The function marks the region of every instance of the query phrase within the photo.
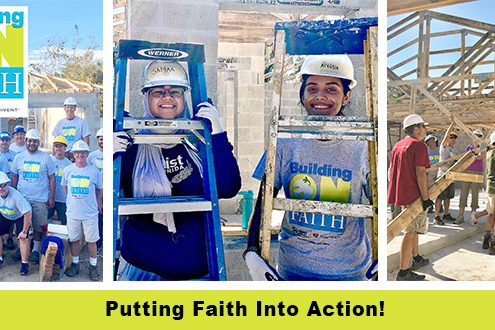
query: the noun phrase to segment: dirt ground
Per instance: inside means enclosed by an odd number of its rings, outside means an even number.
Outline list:
[[[4,260],[3,266],[0,269],[0,282],[40,282],[39,269],[39,265],[30,263],[30,274],[27,276],[20,276],[20,261],[13,261],[12,256],[16,250],[8,250],[4,244],[3,254]],[[90,281],[88,274],[89,274],[89,259],[86,246],[81,250],[80,259],[80,273],[76,276],[72,278],[62,274],[60,279],[55,282],[85,282]],[[102,281],[103,269],[103,250],[98,250],[98,261],[97,265],[100,276],[100,281]]]

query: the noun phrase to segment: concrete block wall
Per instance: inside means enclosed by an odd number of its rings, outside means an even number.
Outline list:
[[[249,58],[250,67],[228,72],[219,70],[219,107],[224,115],[225,124],[230,140],[236,144],[237,157],[243,183],[242,190],[252,190],[257,193],[259,182],[251,178],[252,173],[257,164],[264,150],[265,107],[264,108],[265,96],[263,79],[264,69],[264,43],[242,43],[237,44],[231,43],[219,43],[219,57],[228,57]],[[230,205],[230,211],[234,211],[239,207],[238,198],[236,203]],[[234,123],[235,101],[237,106],[237,129]],[[237,93],[234,90],[234,79],[237,79],[238,85]],[[227,211],[226,206],[222,209]],[[234,99],[237,94],[237,100]]]
[[[205,70],[208,94],[214,101],[216,100],[217,80],[218,28],[218,0],[192,0],[188,1],[176,0],[128,0],[128,33],[127,38],[171,43],[197,43],[205,45],[205,55],[206,59]],[[148,61],[131,61],[128,81],[129,91],[126,95],[126,107],[134,115],[142,115],[142,101],[139,86],[142,70]]]

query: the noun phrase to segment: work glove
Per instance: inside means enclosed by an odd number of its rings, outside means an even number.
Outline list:
[[[197,105],[199,109],[196,115],[197,117],[204,118],[208,119],[211,123],[212,129],[212,135],[217,134],[224,132],[224,130],[222,127],[219,116],[218,117],[218,112],[215,106],[208,102],[203,102]]]
[[[130,145],[132,145],[132,139],[126,132],[122,131],[117,131],[119,132],[113,132],[113,151],[114,155],[116,154],[125,152]]]
[[[249,271],[251,277],[253,281],[281,281],[282,279],[278,274],[275,269],[263,260],[256,252],[252,251],[248,251],[245,255],[245,261]]]
[[[430,199],[427,199],[422,201],[423,209],[425,211],[433,207],[434,206],[434,202]]]

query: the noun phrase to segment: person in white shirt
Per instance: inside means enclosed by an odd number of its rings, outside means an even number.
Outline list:
[[[68,97],[64,102],[64,109],[66,113],[66,118],[61,119],[56,125],[51,135],[54,137],[61,135],[67,139],[68,144],[67,151],[70,152],[73,144],[78,140],[82,140],[89,144],[89,137],[91,134],[87,121],[75,115],[75,112],[77,108],[77,100],[73,97]]]
[[[21,152],[26,151],[25,138],[26,132],[23,126],[22,125],[18,125],[16,126],[15,126],[12,134],[14,138],[14,142],[10,145],[9,149],[16,153],[20,153]]]

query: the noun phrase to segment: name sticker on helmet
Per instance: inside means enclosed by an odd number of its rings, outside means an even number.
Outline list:
[[[143,49],[138,51],[138,54],[145,57],[157,59],[176,59],[185,58],[189,56],[189,54],[185,52],[177,50],[172,49],[160,48],[153,48],[149,49]]]
[[[320,67],[320,69],[322,69],[334,71],[339,71],[339,67],[336,65],[331,63],[323,62]]]

